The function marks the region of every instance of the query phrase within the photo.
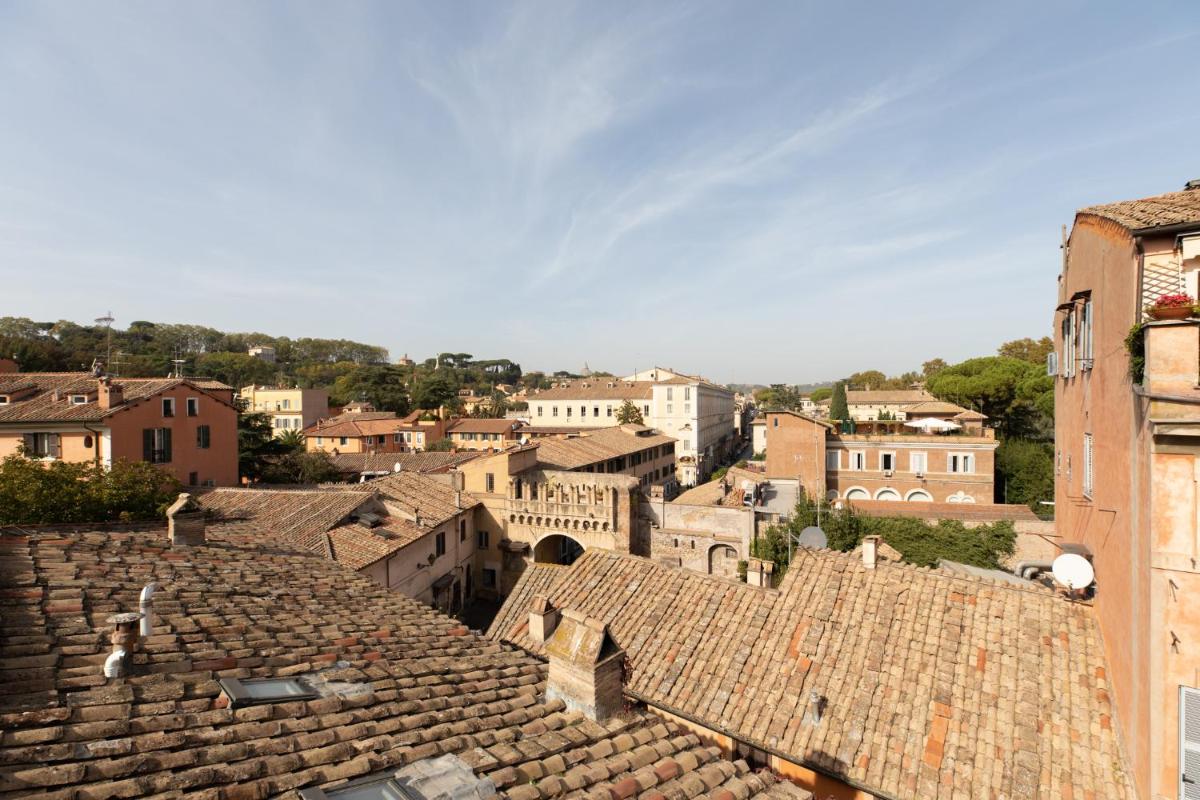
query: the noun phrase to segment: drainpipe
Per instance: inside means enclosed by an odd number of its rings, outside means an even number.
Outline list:
[[[1021,561],[1013,569],[1013,574],[1027,580],[1032,579],[1030,575],[1040,572],[1045,572],[1052,569],[1053,563],[1045,561]]]
[[[159,585],[155,582],[150,582],[141,590],[139,601],[139,610],[143,616],[140,622],[140,636],[144,638],[153,635],[153,615],[152,598]]]
[[[93,459],[97,466],[99,466],[101,462],[101,437],[99,432],[88,426],[86,422],[82,424],[84,429],[93,435],[93,446],[94,454]]]

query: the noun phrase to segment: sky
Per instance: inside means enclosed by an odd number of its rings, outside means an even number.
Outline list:
[[[1005,340],[1050,333],[1062,228],[1082,206],[1173,191],[1200,175],[1200,2],[639,2],[316,2],[94,3],[4,0],[0,16],[0,315],[86,322],[111,309],[119,328],[140,318],[291,337],[353,338],[421,359],[444,350],[518,361],[528,371],[591,368],[620,374],[657,364],[728,382],[810,382],[873,368],[896,374],[937,356],[951,362],[991,353]]]

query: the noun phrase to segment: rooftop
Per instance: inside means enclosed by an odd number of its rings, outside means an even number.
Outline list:
[[[465,492],[457,492],[449,481],[412,471],[400,471],[369,481],[364,486],[377,492],[387,507],[399,510],[403,514],[420,515],[422,526],[435,527],[454,517],[463,510],[474,507],[480,501]]]
[[[423,452],[379,453],[351,453],[332,455],[331,459],[336,468],[343,473],[386,473],[398,471],[395,466],[399,465],[400,471],[409,470],[423,473],[442,472],[479,456],[476,451],[450,452],[427,451]]]
[[[1151,232],[1156,228],[1189,224],[1200,226],[1200,190],[1194,189],[1163,194],[1140,199],[1123,201],[1087,207],[1079,210],[1078,214],[1098,216],[1112,221],[1134,232]]]
[[[618,381],[575,381],[566,386],[545,390],[529,398],[530,402],[561,400],[647,400],[652,398],[654,382],[645,381],[634,382]]]
[[[990,580],[886,562],[867,570],[858,556],[830,551],[802,551],[777,590],[762,589],[601,550],[589,550],[569,568],[528,567],[488,633],[538,654],[542,647],[527,634],[529,584],[535,584],[555,608],[570,609],[600,619],[629,658],[626,692],[653,705],[834,776],[874,794],[904,800],[937,797],[1128,797],[1099,632],[1090,605],[1068,601],[1046,588],[1025,589]],[[820,718],[812,719],[812,693],[817,694]]]
[[[317,553],[326,553],[325,534],[344,520],[353,512],[374,498],[374,493],[357,485],[353,487],[322,489],[292,489],[218,488],[196,494],[196,500],[200,507],[212,513],[215,518],[223,520],[252,520],[286,538],[297,547]]]
[[[506,434],[518,431],[523,424],[516,420],[500,418],[460,418],[451,421],[446,431],[448,435],[454,433],[495,433]]]
[[[546,469],[571,470],[630,454],[661,445],[674,445],[675,439],[641,426],[619,426],[601,429],[587,435],[570,438],[541,438],[536,440],[539,466]]]
[[[847,405],[899,404],[904,403],[915,403],[937,400],[932,394],[924,390],[847,390]]]
[[[807,793],[736,761],[726,761],[694,735],[635,709],[602,725],[545,698],[546,664],[518,650],[483,638],[449,617],[313,554],[294,549],[258,524],[236,523],[211,527],[205,546],[171,549],[163,529],[0,531],[0,570],[6,587],[0,624],[0,667],[9,678],[0,685],[0,796],[79,798],[203,795],[212,799],[290,797],[304,787],[336,788],[350,780],[453,753],[477,777],[490,779],[503,799],[530,800],[588,793],[629,799],[715,797],[722,788],[735,798],[808,798]],[[151,580],[161,585],[153,599],[154,631],[133,654],[129,677],[105,679],[100,669],[109,649],[107,616],[138,608],[138,593]],[[231,708],[217,678],[299,678],[314,690],[315,698]]]
[[[97,421],[126,409],[132,404],[178,386],[188,386],[209,396],[226,405],[230,405],[224,398],[210,393],[232,391],[232,387],[218,381],[200,378],[112,378],[112,385],[122,391],[124,402],[107,410],[101,409],[97,401],[98,381],[96,376],[88,372],[66,373],[3,373],[0,377],[0,394],[28,392],[0,406],[0,422],[78,422]],[[71,395],[85,395],[87,402],[73,403],[70,399]]]

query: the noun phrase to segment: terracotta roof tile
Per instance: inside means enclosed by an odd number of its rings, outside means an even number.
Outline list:
[[[1079,210],[1079,215],[1093,215],[1111,220],[1133,231],[1144,231],[1159,227],[1191,223],[1200,224],[1200,190],[1187,190],[1143,198],[1087,207]]]
[[[460,418],[451,421],[447,429],[447,434],[454,433],[499,433],[504,434],[518,432],[523,424],[517,420],[501,418],[497,419],[485,418]]]
[[[879,795],[905,799],[939,797],[964,774],[971,775],[962,796],[1130,798],[1114,727],[1104,723],[1112,714],[1099,634],[1090,606],[1066,601],[1049,590],[1018,588],[983,579],[887,563],[868,571],[856,556],[828,551],[805,551],[786,575],[779,590],[762,590],[625,555],[590,549],[570,567],[552,569],[537,564],[525,571],[488,633],[537,653],[540,648],[527,634],[528,597],[545,593],[554,607],[574,610],[600,619],[629,657],[627,692],[659,707],[734,734],[753,745],[851,781]],[[822,699],[820,722],[808,717],[812,692]]]
[[[350,490],[325,490],[234,488],[218,488],[196,495],[196,502],[219,519],[230,520],[241,519],[252,520],[286,537],[301,548],[319,553],[325,553],[325,534],[374,497],[372,491]]]
[[[420,473],[431,473],[444,472],[460,464],[478,457],[480,453],[475,451],[449,452],[426,451],[420,452],[386,453],[346,453],[330,456],[334,465],[341,473],[388,473],[397,471],[395,465],[400,465],[400,471],[412,471]]]
[[[925,390],[847,390],[847,403],[851,405],[914,403],[937,400],[934,396]]]
[[[0,531],[0,575],[6,588],[0,600],[0,667],[10,679],[0,685],[0,797],[132,797],[191,794],[213,798],[294,796],[301,787],[332,789],[355,777],[389,772],[442,754],[453,754],[479,777],[490,778],[505,798],[546,798],[571,796],[692,797],[727,789],[733,797],[811,797],[744,763],[723,761],[691,733],[635,710],[602,726],[545,699],[546,666],[532,656],[469,631],[461,623],[321,557],[295,549],[256,523],[210,526],[205,546],[170,549],[163,529]],[[139,643],[127,678],[104,679],[100,667],[109,650],[107,616],[138,607],[138,593],[149,580],[161,584],[153,600],[154,634]],[[318,698],[230,709],[216,678],[300,677],[317,688]]]
[[[211,392],[233,391],[231,387],[219,382],[206,379],[174,378],[113,378],[112,383],[122,390],[124,402],[108,410],[101,409],[96,401],[97,379],[88,372],[73,373],[5,373],[0,380],[0,393],[7,393],[31,386],[36,390],[0,407],[0,422],[83,422],[100,420],[176,386],[188,386],[225,405],[230,405],[225,399]],[[75,404],[69,401],[70,394],[86,394],[89,402]]]
[[[647,381],[630,382],[622,381],[611,381],[613,386],[608,385],[609,381],[576,381],[565,387],[552,388],[529,396],[529,401],[580,400],[647,400],[652,398],[654,383]]]
[[[434,527],[453,517],[464,509],[472,508],[480,502],[465,492],[459,492],[459,506],[456,506],[455,491],[449,481],[411,471],[402,471],[372,480],[362,485],[379,493],[386,506],[399,508],[405,514],[420,513],[422,524]]]
[[[598,429],[593,433],[571,438],[545,438],[535,440],[538,450],[538,464],[546,469],[571,470],[601,461],[626,455],[660,445],[674,445],[675,439],[641,426],[637,427],[638,433],[631,432],[623,426]]]

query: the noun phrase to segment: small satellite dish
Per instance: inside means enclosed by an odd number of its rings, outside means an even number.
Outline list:
[[[811,549],[825,549],[828,545],[828,541],[826,535],[821,528],[814,526],[809,526],[802,530],[798,538],[798,542],[799,546]]]
[[[1094,582],[1095,574],[1091,563],[1085,558],[1077,554],[1067,553],[1057,557],[1052,564],[1052,574],[1056,581],[1072,590],[1079,590],[1087,588]]]

